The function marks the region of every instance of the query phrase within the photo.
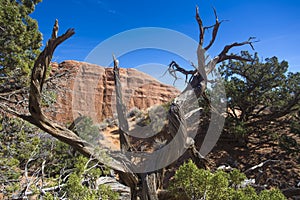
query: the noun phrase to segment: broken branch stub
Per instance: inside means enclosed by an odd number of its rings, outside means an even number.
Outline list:
[[[127,134],[129,130],[129,127],[128,122],[126,116],[126,109],[124,103],[123,105],[122,92],[122,88],[120,80],[119,71],[119,62],[115,57],[113,54],[114,67],[113,69],[115,85],[116,95],[116,105],[118,117],[119,125],[119,126],[120,148],[123,153],[127,151],[131,151],[132,147],[130,144],[130,142],[129,138]]]

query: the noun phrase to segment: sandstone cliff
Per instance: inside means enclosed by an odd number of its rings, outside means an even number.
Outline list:
[[[101,122],[103,119],[111,117],[116,113],[115,108],[115,94],[113,72],[112,68],[107,68],[96,65],[83,62],[71,61],[65,61],[59,64],[52,63],[51,75],[65,73],[69,73],[68,78],[62,78],[55,82],[61,90],[57,90],[57,100],[54,105],[55,109],[54,113],[48,112],[54,120],[60,122],[70,122],[80,115],[90,116],[95,122]],[[127,110],[134,107],[141,109],[145,109],[156,104],[160,104],[168,102],[177,95],[180,94],[178,90],[172,86],[166,85],[159,82],[157,80],[146,74],[130,68],[122,68],[120,71],[123,95],[123,100],[126,104]]]

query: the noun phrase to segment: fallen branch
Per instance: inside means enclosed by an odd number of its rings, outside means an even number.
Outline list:
[[[244,174],[245,172],[245,174],[258,168],[260,168],[267,164],[267,163],[276,162],[282,162],[279,160],[269,160],[271,159],[267,160],[263,162],[248,169],[243,172]]]

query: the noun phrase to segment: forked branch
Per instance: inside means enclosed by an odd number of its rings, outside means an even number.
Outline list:
[[[220,21],[217,14],[216,9],[213,8],[215,17],[215,24],[211,26],[205,27],[203,26],[203,22],[199,14],[199,9],[200,8],[196,7],[196,20],[198,24],[200,33],[199,34],[199,43],[197,51],[198,65],[196,66],[192,65],[196,70],[187,70],[182,67],[174,61],[169,64],[167,72],[175,78],[174,83],[178,79],[178,75],[176,73],[178,72],[184,75],[187,83],[193,83],[191,87],[201,87],[205,90],[208,81],[207,77],[215,68],[217,63],[223,62],[223,61],[232,59],[244,61],[251,61],[251,58],[248,58],[233,54],[227,54],[232,48],[246,45],[250,45],[250,47],[254,50],[253,43],[257,42],[254,37],[250,37],[247,41],[241,42],[236,42],[226,46],[224,48],[218,56],[214,57],[211,61],[207,62],[207,56],[205,56],[206,51],[210,49],[214,43],[216,39],[221,23],[225,21],[225,20]],[[205,36],[205,30],[213,28],[211,39],[207,46],[203,48]],[[187,81],[189,75],[192,77]]]
[[[250,60],[252,59],[243,57],[236,55],[227,55],[228,51],[234,47],[237,47],[246,45],[250,45],[253,51],[254,49],[253,43],[258,42],[258,40],[254,40],[257,38],[253,37],[250,37],[247,41],[241,42],[236,42],[229,45],[226,45],[222,51],[218,56],[219,58],[217,62],[218,63],[219,63],[226,60],[232,59],[244,61],[252,61]]]
[[[213,27],[212,37],[209,44],[203,49],[206,51],[212,46],[216,39],[219,28],[221,24],[224,20],[223,19],[220,23],[219,21],[216,10],[214,9],[216,8],[213,8],[215,17],[215,24],[211,27]],[[209,26],[208,28],[210,28]]]
[[[173,86],[175,83],[177,79],[178,81],[179,77],[178,77],[176,72],[179,72],[185,75],[185,82],[190,82],[188,81],[187,80],[189,75],[193,75],[192,76],[197,72],[196,68],[195,70],[186,70],[178,65],[175,61],[172,61],[169,65],[168,69],[167,70],[164,74],[168,72],[169,72],[169,73],[174,79]]]

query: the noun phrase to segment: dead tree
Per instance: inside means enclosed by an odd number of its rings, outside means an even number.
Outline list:
[[[220,24],[224,21],[219,21],[215,9],[214,12],[216,21],[214,25],[209,27],[204,27],[201,19],[199,15],[199,11],[197,6],[196,11],[196,19],[198,23],[200,32],[199,37],[199,43],[197,51],[198,63],[194,70],[187,70],[178,65],[174,60],[169,65],[168,71],[175,80],[178,78],[177,73],[184,74],[189,85],[182,93],[173,100],[169,111],[168,122],[169,120],[168,131],[171,136],[170,141],[177,135],[180,139],[176,141],[176,146],[181,147],[183,152],[190,149],[194,156],[199,159],[204,159],[200,152],[196,149],[194,140],[188,135],[186,121],[186,117],[194,112],[195,112],[194,108],[190,108],[190,103],[198,100],[198,98],[203,97],[208,100],[205,94],[208,81],[208,75],[215,69],[216,64],[226,60],[233,59],[245,61],[251,61],[247,58],[245,58],[238,55],[228,55],[228,53],[231,48],[249,44],[253,48],[252,43],[254,38],[250,37],[247,41],[239,43],[238,42],[225,46],[221,53],[208,62],[205,53],[215,42]],[[114,57],[114,67],[116,87],[117,106],[119,121],[120,131],[121,145],[121,149],[127,149],[128,151],[132,150],[130,142],[128,138],[128,125],[125,116],[125,107],[122,102],[121,86],[119,79],[118,66],[119,62]],[[140,198],[144,200],[154,200],[158,199],[158,190],[156,182],[159,174],[156,170],[156,172],[152,172],[140,174],[136,174],[140,181],[139,185],[131,185],[132,189],[137,186],[142,189],[138,192],[133,192],[137,194],[141,192]],[[213,29],[212,33],[212,37],[208,45],[204,47],[204,39],[205,31],[212,28]],[[166,160],[170,159],[168,154],[161,156]],[[196,98],[189,94],[191,93],[196,94]],[[179,158],[182,152],[178,152]]]
[[[244,57],[239,55],[232,54],[228,54],[232,48],[241,46],[248,45],[253,49],[253,43],[258,41],[254,41],[255,37],[250,37],[247,41],[241,42],[236,42],[225,46],[221,52],[216,56],[209,60],[207,55],[205,54],[212,46],[216,40],[219,28],[221,24],[225,20],[219,21],[216,10],[214,8],[215,21],[214,25],[205,27],[199,14],[199,9],[200,8],[196,7],[196,20],[198,24],[200,33],[199,34],[199,39],[197,51],[197,65],[192,63],[192,66],[196,69],[192,70],[187,70],[182,67],[173,60],[169,65],[168,71],[175,79],[175,82],[178,76],[177,73],[183,74],[186,78],[187,86],[180,95],[175,98],[171,106],[169,114],[169,121],[185,123],[186,118],[195,112],[194,108],[189,108],[190,104],[195,103],[201,96],[211,107],[210,101],[206,95],[207,83],[211,81],[208,79],[208,75],[214,71],[217,64],[224,61],[233,59],[243,61],[251,61],[251,58]],[[188,148],[192,150],[192,154],[199,159],[203,159],[203,155],[196,149],[195,144],[192,138],[186,136],[187,143],[191,144]],[[210,107],[216,121],[223,120],[222,112],[225,111],[220,108]],[[207,45],[204,44],[205,40],[205,34],[208,29],[212,29],[211,39]],[[174,114],[172,111],[175,106],[176,110],[180,109],[182,111],[182,115],[186,117],[182,119],[178,118],[178,114]],[[176,129],[179,125],[175,123],[170,124],[170,129]]]
[[[177,73],[185,74],[186,80],[195,91],[201,96],[205,92],[208,80],[207,77],[215,68],[218,63],[228,60],[232,59],[244,61],[251,61],[251,59],[243,57],[238,55],[230,54],[228,55],[229,50],[233,48],[233,47],[237,47],[245,45],[250,45],[253,50],[253,45],[255,37],[250,37],[247,41],[241,42],[236,42],[229,45],[225,46],[219,55],[216,56],[212,59],[206,63],[208,58],[205,54],[211,47],[214,43],[216,39],[219,28],[221,24],[225,20],[219,21],[215,8],[214,10],[215,18],[215,24],[212,26],[204,27],[201,19],[199,13],[199,9],[200,8],[196,7],[196,20],[198,24],[200,32],[199,37],[199,42],[197,52],[198,65],[196,67],[193,63],[194,70],[187,70],[182,67],[173,60],[169,65],[168,71],[170,75],[174,77],[176,82],[178,76]],[[213,29],[211,39],[208,45],[204,46],[204,40],[205,32],[209,29]],[[188,76],[190,77],[188,81]]]
[[[81,138],[74,132],[67,128],[60,126],[47,118],[42,111],[41,104],[41,96],[43,89],[43,84],[46,78],[46,73],[53,55],[55,48],[75,33],[73,29],[70,29],[61,36],[57,36],[58,28],[57,21],[53,29],[52,38],[48,41],[46,46],[35,62],[32,72],[30,85],[29,100],[29,110],[30,114],[22,114],[11,108],[5,104],[0,104],[1,109],[22,119],[29,122],[63,142],[71,146],[86,156],[96,159],[101,163],[103,163],[120,174],[122,181],[131,188],[131,198],[137,200],[138,196],[143,200],[157,200],[159,196],[157,181],[161,174],[157,171],[144,173],[133,173],[132,166],[130,159],[121,153],[112,153],[107,151],[106,153],[110,158],[109,160],[102,158],[96,149],[99,149]],[[174,153],[177,158],[186,150],[191,149],[195,156],[202,160],[203,158],[195,146],[192,138],[188,136],[186,121],[186,117],[196,112],[189,106],[191,102],[195,102],[204,95],[208,81],[207,75],[215,69],[217,63],[230,59],[249,61],[249,59],[237,55],[227,54],[231,48],[246,45],[252,46],[254,37],[244,42],[238,42],[225,46],[221,53],[206,64],[205,52],[213,45],[216,39],[220,24],[223,22],[218,19],[215,9],[214,11],[216,20],[214,25],[209,27],[204,27],[197,6],[196,11],[196,19],[198,23],[200,32],[199,37],[199,43],[197,51],[198,63],[194,70],[186,70],[174,61],[170,63],[169,72],[177,79],[176,73],[184,74],[189,85],[180,95],[175,98],[170,107],[168,118],[168,131],[171,137],[169,138],[180,137],[173,146],[182,147],[180,151]],[[120,139],[122,153],[127,152],[135,151],[131,145],[127,132],[128,126],[125,116],[125,108],[122,101],[121,85],[119,79],[118,62],[114,57],[114,70],[117,98],[117,110],[120,123]],[[204,47],[204,39],[205,31],[213,28],[212,37],[208,45]],[[158,158],[158,162],[165,160],[172,160],[169,154],[164,154]],[[192,98],[189,92],[196,94],[196,98]]]
[[[96,147],[82,139],[74,132],[69,129],[59,125],[49,119],[45,115],[42,110],[41,101],[41,96],[43,89],[43,85],[46,79],[47,68],[48,69],[54,52],[57,46],[69,38],[75,33],[74,29],[69,29],[63,35],[49,39],[45,48],[38,57],[36,61],[32,70],[29,93],[29,114],[20,113],[7,105],[8,104],[0,103],[0,108],[4,111],[20,118],[38,127],[49,134],[63,142],[71,146],[75,149],[82,153],[83,155],[97,159],[102,163],[106,163],[110,168],[115,170],[118,172],[126,172],[130,171],[126,166],[126,158],[122,159],[122,164],[117,158],[123,156],[120,154],[115,154],[110,156],[111,158],[108,162],[101,157],[96,150]],[[53,29],[53,35],[57,35],[56,34],[58,27]],[[109,155],[109,152],[106,153]]]

